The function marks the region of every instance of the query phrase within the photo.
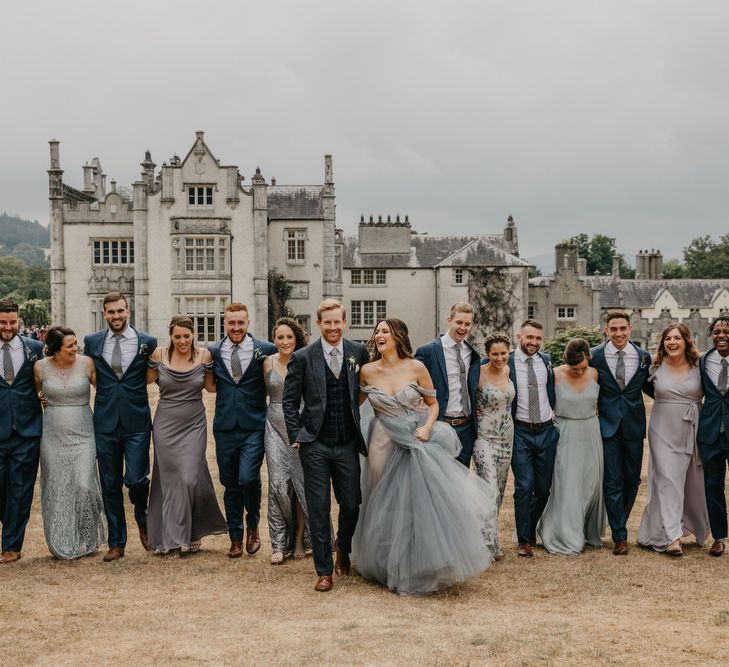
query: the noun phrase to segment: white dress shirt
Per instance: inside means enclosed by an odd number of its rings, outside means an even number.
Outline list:
[[[127,326],[125,330],[119,335],[121,336],[119,341],[121,350],[122,357],[121,361],[122,373],[125,373],[128,368],[136,357],[138,350],[138,337],[136,332],[131,326]],[[114,333],[108,328],[102,351],[102,357],[111,367],[112,359],[112,355],[115,344]]]
[[[447,332],[441,338],[446,366],[448,385],[448,403],[446,409],[445,415],[449,417],[461,417],[466,413],[462,404],[460,374],[460,367],[458,363],[455,347],[456,343]],[[466,379],[467,381],[471,362],[472,352],[465,342],[461,342],[461,356],[465,366]]]
[[[627,387],[633,376],[639,367],[640,357],[639,353],[635,346],[630,343],[628,343],[623,350],[624,354],[625,376],[625,386]],[[614,377],[616,374],[616,367],[618,358],[617,354],[618,350],[610,340],[605,346],[605,356],[608,366]]]
[[[528,365],[527,361],[530,357],[519,347],[514,354],[516,377],[516,399],[517,403],[515,419],[520,421],[531,422],[529,411],[529,392]],[[546,364],[538,354],[534,354],[531,358],[533,358],[533,366],[537,381],[537,386],[539,394],[540,414],[540,422],[546,422],[554,417],[547,391],[548,373]]]
[[[324,357],[330,369],[333,373],[332,364],[331,351],[335,348],[322,338],[321,340],[323,349]],[[344,369],[345,362],[343,348],[343,341],[341,338],[336,347],[338,351],[339,368],[340,372]]]
[[[721,361],[722,357],[716,349],[715,349],[705,357],[705,369],[707,374],[717,388],[718,388],[719,376],[721,369]],[[725,357],[726,358],[729,362],[729,357]]]
[[[253,356],[254,344],[252,337],[247,334],[239,345],[238,355],[240,360],[242,376],[245,374]],[[233,375],[231,363],[232,347],[234,345],[227,336],[221,345],[220,350],[222,360],[232,378]]]
[[[25,352],[23,342],[19,336],[15,335],[8,343],[10,346],[10,351],[14,372],[14,376],[16,379],[25,360]],[[5,379],[3,358],[4,354],[3,345],[4,347],[6,341],[0,340],[0,374],[2,374],[3,379]]]

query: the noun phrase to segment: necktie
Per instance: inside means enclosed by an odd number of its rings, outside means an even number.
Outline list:
[[[14,368],[11,354],[10,350],[11,350],[9,342],[3,345],[3,364],[4,378],[8,384],[12,384],[14,377]]]
[[[529,357],[527,360],[528,374],[528,397],[529,419],[531,423],[541,423],[541,416],[539,394],[537,378],[533,363],[533,358]]]
[[[729,363],[726,358],[722,358],[720,364],[721,362],[721,368],[718,379],[718,389],[722,395],[726,394],[728,388],[729,382],[729,378],[728,371]]]
[[[120,380],[123,374],[122,363],[122,353],[120,344],[121,334],[114,334],[114,345],[111,358],[111,368]]]
[[[617,359],[615,373],[615,377],[618,385],[621,391],[625,389],[625,363],[624,358],[625,352],[622,350],[617,350]]]
[[[242,370],[240,358],[239,353],[240,348],[238,344],[234,344],[231,349],[231,369],[234,381],[237,383],[242,377]]]
[[[470,414],[470,399],[467,382],[466,367],[461,354],[462,344],[458,342],[454,347],[459,368],[459,373],[461,396],[463,413],[467,418]]]
[[[341,370],[341,362],[339,358],[339,352],[337,348],[333,348],[330,353],[330,369],[337,379],[339,378]]]

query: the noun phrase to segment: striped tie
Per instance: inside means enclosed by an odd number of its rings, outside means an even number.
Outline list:
[[[529,357],[527,360],[528,372],[528,405],[530,422],[536,424],[541,422],[541,415],[538,384],[536,374],[533,363],[533,358]]]
[[[470,416],[470,399],[467,382],[466,366],[461,354],[462,343],[457,343],[454,347],[456,352],[456,356],[459,368],[459,376],[461,392],[461,398],[463,413],[466,417]]]
[[[122,360],[122,353],[120,344],[121,334],[114,334],[114,345],[111,358],[111,368],[120,380],[123,375]]]
[[[234,381],[238,383],[242,376],[242,368],[239,353],[240,348],[238,344],[234,344],[231,349],[231,369]]]

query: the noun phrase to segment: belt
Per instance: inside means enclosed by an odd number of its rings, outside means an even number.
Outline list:
[[[531,422],[519,420],[514,420],[514,423],[523,426],[532,430],[540,430],[546,428],[550,426],[554,423],[552,419],[544,422]]]
[[[452,426],[458,426],[467,423],[470,419],[470,417],[464,416],[452,417],[444,416],[441,420]]]

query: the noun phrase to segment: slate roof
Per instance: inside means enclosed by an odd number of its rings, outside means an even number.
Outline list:
[[[317,219],[323,217],[322,197],[323,185],[277,185],[268,187],[268,219]]]
[[[78,190],[64,183],[62,185],[62,195],[65,202],[91,202],[95,201],[95,197],[92,195]]]
[[[729,279],[668,279],[656,280],[616,279],[611,276],[584,276],[579,279],[594,289],[601,290],[600,300],[602,308],[652,308],[661,293],[666,290],[674,297],[681,308],[706,308],[711,306],[714,300],[723,289],[729,289]],[[553,276],[531,278],[529,282],[530,287],[540,287],[549,286],[554,280]]]
[[[423,234],[412,234],[410,252],[397,254],[381,253],[359,254],[359,241],[357,236],[343,237],[343,268],[433,268],[440,266],[529,266],[529,263],[504,250],[503,236],[496,235],[484,236],[450,236]]]

